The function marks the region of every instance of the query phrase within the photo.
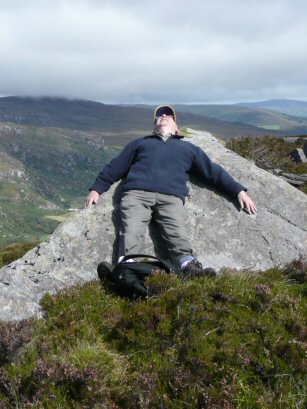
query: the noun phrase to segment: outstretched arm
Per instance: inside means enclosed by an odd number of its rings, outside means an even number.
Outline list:
[[[244,190],[242,190],[242,191],[238,193],[238,200],[240,204],[241,209],[245,209],[249,214],[255,214],[257,213],[257,209],[253,201],[252,200]]]
[[[115,158],[108,164],[102,170],[97,177],[94,183],[90,188],[90,191],[87,197],[86,202],[86,206],[89,206],[98,202],[100,195],[108,190],[112,184],[122,178],[128,171],[133,161],[134,155],[138,140],[134,140],[126,145],[119,155]]]
[[[247,189],[242,185],[233,179],[221,166],[216,164],[212,162],[205,152],[198,147],[195,147],[194,150],[195,155],[194,158],[194,165],[196,165],[198,171],[204,178],[208,183],[226,193],[230,194],[238,199],[241,209],[245,209],[249,214],[257,214],[257,209],[254,203],[251,199],[246,192]]]

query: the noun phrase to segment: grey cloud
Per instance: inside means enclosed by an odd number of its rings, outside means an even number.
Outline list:
[[[0,1],[0,50],[1,56],[0,79],[0,94],[31,95],[55,95],[100,100],[108,102],[153,102],[167,99],[172,102],[196,102],[283,97],[303,98],[307,96],[307,74],[303,68],[307,62],[307,48],[305,41],[307,30],[304,18],[307,6],[304,1],[261,1],[255,2],[218,0],[214,2],[192,0],[188,3],[184,1],[126,2],[118,1],[72,0],[48,2],[44,0],[30,0],[26,2],[12,0],[8,2]]]

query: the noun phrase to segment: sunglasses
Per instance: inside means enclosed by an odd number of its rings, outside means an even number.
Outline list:
[[[156,119],[160,118],[164,115],[167,117],[172,117],[170,118],[174,119],[174,116],[172,115],[168,115],[164,113],[160,114],[159,113],[156,117]]]

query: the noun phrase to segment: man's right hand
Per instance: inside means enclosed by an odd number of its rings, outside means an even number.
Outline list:
[[[100,196],[98,192],[94,190],[91,190],[88,195],[86,201],[86,206],[89,206],[93,204],[97,204],[98,201]]]

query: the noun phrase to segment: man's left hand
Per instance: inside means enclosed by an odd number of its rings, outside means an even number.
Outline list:
[[[241,209],[247,210],[246,211],[250,214],[255,214],[257,213],[257,209],[254,203],[251,199],[247,194],[246,192],[242,190],[238,195],[238,200],[240,204]]]

